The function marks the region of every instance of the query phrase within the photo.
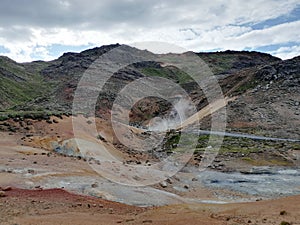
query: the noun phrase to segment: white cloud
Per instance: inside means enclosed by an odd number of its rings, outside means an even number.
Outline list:
[[[20,8],[11,7],[13,0],[2,0],[0,12],[0,44],[10,51],[6,55],[18,61],[29,61],[39,59],[52,59],[53,57],[48,47],[56,44],[70,46],[97,45],[120,43],[128,44],[133,42],[148,41],[161,41],[176,44],[189,50],[204,51],[215,49],[228,49],[241,50],[247,47],[254,49],[261,46],[291,42],[299,43],[300,21],[282,24],[260,30],[252,30],[251,25],[289,14],[295,7],[299,6],[298,0],[254,0],[250,1],[228,0],[211,1],[201,0],[173,0],[162,2],[158,0],[149,1],[133,0],[118,1],[114,0],[104,0],[100,1],[92,0],[81,1],[77,0],[70,1],[66,0],[55,1],[45,0],[41,3],[19,3]],[[286,50],[295,51],[294,47]]]
[[[291,42],[299,42],[300,38],[300,32],[299,34],[300,25],[300,21],[295,21],[297,22],[286,23],[264,29],[260,30],[254,30],[248,29],[244,27],[236,27],[227,26],[220,29],[214,29],[210,31],[206,32],[198,39],[193,39],[190,44],[189,48],[193,48],[199,50],[206,50],[218,48],[222,49],[226,49],[241,50],[246,48],[250,48],[254,49],[262,46],[273,45]]]
[[[278,44],[288,42],[298,42],[300,39],[300,35],[299,31],[300,27],[300,21],[294,21],[296,22],[286,23],[282,24],[261,30],[255,30],[248,33],[244,34],[236,39],[237,42],[244,43],[245,46],[250,45],[253,47],[257,47],[265,45]]]
[[[282,47],[275,51],[271,52],[273,55],[283,59],[289,59],[300,55],[300,46],[292,46],[290,47]]]

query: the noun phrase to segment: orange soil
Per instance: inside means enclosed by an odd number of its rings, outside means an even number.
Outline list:
[[[11,224],[19,224],[30,225],[28,224],[43,225],[53,224],[72,225],[83,224],[87,225],[116,224],[159,224],[164,225],[168,224],[181,225],[191,224],[208,225],[261,224],[271,224],[278,225],[283,221],[287,221],[294,225],[300,224],[300,196],[295,196],[277,200],[246,203],[218,205],[214,204],[193,204],[175,205],[153,208],[141,208],[84,196],[72,194],[60,189],[42,190],[31,190],[13,189],[6,192],[6,197],[0,198],[0,221],[2,225]]]

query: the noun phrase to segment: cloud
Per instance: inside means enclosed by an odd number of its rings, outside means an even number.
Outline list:
[[[5,28],[0,28],[0,35],[1,39],[4,39],[9,40],[13,42],[18,42],[29,41],[32,36],[32,33],[30,28],[23,27],[17,26],[13,26],[3,29]]]
[[[92,46],[115,43],[127,43],[142,41],[161,41],[176,44],[189,50],[200,51],[205,51],[217,49],[253,49],[271,44],[280,44],[288,42],[299,43],[299,36],[297,32],[300,28],[299,20],[291,22],[285,21],[274,26],[267,26],[257,30],[253,28],[256,24],[263,25],[266,21],[287,16],[300,6],[297,0],[254,0],[250,1],[228,0],[211,1],[201,0],[172,0],[167,1],[155,0],[150,1],[134,0],[100,0],[60,0],[56,1],[48,0],[2,0],[0,11],[0,47],[10,50],[6,55],[18,61],[30,61],[34,59],[51,59],[58,56],[53,54],[51,46],[59,45],[72,46]]]
[[[292,46],[290,47],[281,47],[275,51],[271,52],[274,56],[276,56],[280,58],[286,58],[284,59],[290,58],[294,58],[292,57],[299,56],[300,54],[300,46]]]
[[[213,48],[241,50],[247,48],[254,49],[263,46],[274,44],[279,44],[289,42],[299,42],[300,38],[299,27],[300,29],[300,21],[294,21],[296,22],[286,23],[275,26],[260,30],[253,30],[248,27],[239,27],[227,26],[220,28],[211,30],[203,34],[198,40],[194,38],[191,44],[191,47],[197,48],[197,43],[202,43],[202,45],[198,47],[202,48],[205,50],[213,49]]]

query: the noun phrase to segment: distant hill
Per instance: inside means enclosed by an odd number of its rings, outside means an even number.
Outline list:
[[[211,53],[195,53],[206,62],[218,79],[225,96],[237,96],[236,100],[230,103],[228,107],[228,129],[241,130],[245,132],[270,134],[275,133],[281,136],[295,136],[300,133],[299,115],[300,65],[300,57],[285,61],[265,53],[241,51],[226,51]],[[97,58],[120,45],[116,44],[94,48],[78,53],[66,53],[57,59],[49,62],[37,61],[29,63],[17,63],[6,57],[0,57],[0,118],[40,115],[63,114],[70,114],[72,109],[72,102],[77,85],[82,75]],[[100,94],[98,103],[96,108],[98,116],[108,119],[112,104],[118,92],[127,84],[136,79],[146,76],[158,76],[168,78],[184,87],[195,102],[199,109],[207,104],[205,97],[191,78],[177,68],[169,66],[163,68],[158,62],[142,62],[123,69],[114,75],[106,85],[105,91]],[[170,105],[162,100],[150,98],[146,100],[148,108],[141,110],[138,103],[133,110],[134,114],[132,121],[140,124],[144,121],[160,113],[164,113],[170,109]],[[209,118],[207,118],[205,125],[209,125]]]

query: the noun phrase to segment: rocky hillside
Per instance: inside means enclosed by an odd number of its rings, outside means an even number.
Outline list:
[[[224,52],[201,53],[197,53],[198,56],[208,64],[212,71],[216,76],[226,76],[234,74],[242,70],[247,68],[251,68],[272,63],[279,62],[282,60],[278,58],[267,54],[258,52],[238,51],[232,51],[228,50]]]
[[[238,94],[238,98],[228,106],[229,124],[230,127],[238,130],[242,129],[248,132],[259,134],[281,137],[299,138],[300,130],[300,56],[292,59],[268,65],[263,66],[256,70],[249,71],[245,77],[246,81],[237,87],[235,94]]]
[[[212,53],[196,53],[200,58],[206,62],[217,77],[225,96],[237,96],[236,100],[230,103],[228,107],[228,129],[252,133],[276,134],[282,136],[297,136],[299,132],[299,97],[300,57],[284,61],[267,54],[256,52],[248,52],[227,51]],[[86,70],[99,56],[120,45],[116,44],[91,49],[78,53],[66,53],[57,59],[49,62],[38,61],[30,63],[19,64],[5,57],[0,57],[0,115],[3,120],[8,117],[53,114],[67,114],[71,113],[74,92],[81,77]],[[118,93],[124,86],[132,81],[145,76],[158,76],[168,78],[181,85],[192,97],[199,109],[207,104],[205,97],[190,77],[178,69],[170,66],[162,67],[158,62],[140,62],[117,72],[107,83],[104,90],[100,95],[96,109],[99,117],[108,118],[113,101]],[[154,116],[169,110],[171,106],[162,99],[149,98],[136,104],[131,115],[132,122],[141,124]],[[209,118],[207,118],[205,124],[209,125]]]

